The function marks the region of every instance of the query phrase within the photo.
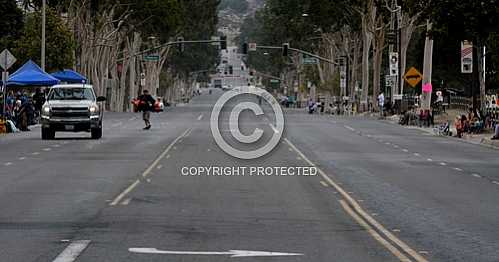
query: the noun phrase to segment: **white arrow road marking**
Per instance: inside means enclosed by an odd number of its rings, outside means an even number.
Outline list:
[[[347,125],[344,126],[344,127],[349,130],[353,132],[357,131],[353,128]]]
[[[85,250],[90,243],[92,241],[88,240],[79,240],[73,242],[66,247],[53,261],[54,262],[70,262],[75,261],[78,256]]]
[[[204,115],[205,114],[201,114],[197,119],[198,121],[202,120],[202,119]]]
[[[289,253],[277,252],[259,251],[237,250],[230,250],[226,252],[208,252],[200,251],[202,252],[196,251],[173,251],[159,250],[155,248],[129,248],[129,252],[135,253],[148,254],[152,254],[175,255],[228,255],[231,257],[259,257],[282,256],[302,256],[305,254],[297,253]]]

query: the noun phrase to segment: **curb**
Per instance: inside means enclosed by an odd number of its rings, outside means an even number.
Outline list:
[[[492,140],[489,138],[483,138],[481,141],[481,145],[491,148],[499,150],[499,140]]]

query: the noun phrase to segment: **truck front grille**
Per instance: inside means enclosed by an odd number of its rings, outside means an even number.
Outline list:
[[[54,117],[61,117],[74,118],[89,117],[89,111],[87,107],[60,107],[56,108],[52,108],[52,113],[50,114]]]

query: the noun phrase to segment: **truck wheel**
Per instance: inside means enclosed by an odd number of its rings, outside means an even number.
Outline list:
[[[42,140],[47,140],[54,139],[55,137],[55,131],[54,131],[50,128],[42,128],[41,130]]]
[[[102,136],[102,127],[99,128],[91,129],[91,135],[92,139],[100,139]]]

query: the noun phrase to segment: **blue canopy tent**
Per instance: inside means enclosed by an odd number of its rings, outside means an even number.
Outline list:
[[[4,115],[6,111],[5,108],[6,104],[6,100],[7,88],[10,86],[52,86],[57,84],[61,81],[48,74],[45,72],[35,63],[31,59],[9,77],[6,85],[7,87],[3,88],[3,98],[2,115]]]
[[[26,86],[52,86],[57,84],[61,81],[47,73],[46,73],[35,63],[31,60],[26,63],[8,78],[7,85],[9,86],[13,85]]]
[[[53,73],[51,75],[61,81],[69,83],[87,83],[87,79],[79,73],[72,70],[65,69],[65,70]]]

